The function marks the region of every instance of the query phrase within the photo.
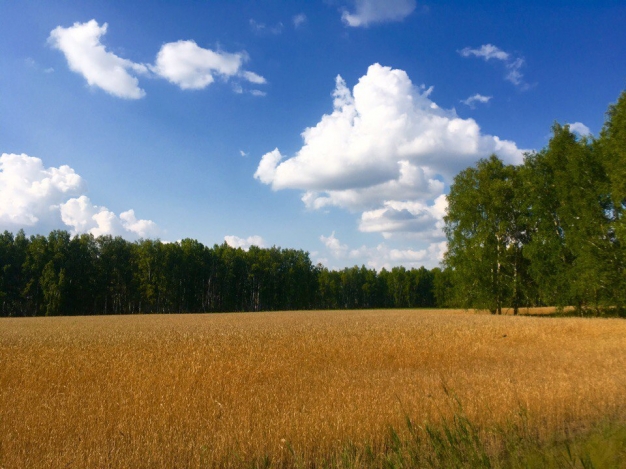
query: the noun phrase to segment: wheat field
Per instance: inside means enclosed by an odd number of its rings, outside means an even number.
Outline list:
[[[537,435],[584,427],[605,418],[626,416],[626,320],[497,316],[450,310],[378,310],[374,311],[291,312],[239,314],[32,318],[0,318],[0,468],[113,468],[146,467],[150,468],[244,466],[262,457],[269,465],[287,465],[291,453],[314,461],[350,444],[380,448],[390,425],[402,429],[407,416],[415,422],[435,422],[452,414],[451,396],[461,402],[467,417],[480,426],[506,425],[522,415]]]

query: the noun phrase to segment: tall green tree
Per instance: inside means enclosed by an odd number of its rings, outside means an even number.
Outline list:
[[[523,242],[519,237],[525,231],[518,226],[522,219],[517,198],[519,194],[517,190],[519,173],[516,167],[504,164],[497,156],[493,155],[489,158],[480,160],[476,165],[461,172],[455,178],[448,197],[449,204],[444,228],[448,241],[448,251],[443,262],[452,272],[457,300],[465,306],[481,308],[500,314],[504,306],[512,305],[517,313],[521,294],[516,290],[522,283],[517,276],[523,275],[520,252],[523,248]]]

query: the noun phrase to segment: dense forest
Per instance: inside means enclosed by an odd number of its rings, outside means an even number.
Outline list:
[[[187,239],[174,243],[164,243],[158,240],[127,241],[120,237],[83,235],[72,237],[67,231],[53,231],[46,237],[41,235],[26,237],[22,231],[14,235],[5,231],[0,237],[0,315],[6,316],[117,314],[321,309],[396,307],[431,307],[436,305],[434,282],[440,270],[394,268],[379,272],[362,267],[347,268],[341,271],[330,271],[320,265],[313,265],[307,252],[299,250],[252,247],[247,251],[224,244],[207,247],[195,240]]]
[[[321,265],[313,265],[307,253],[300,250],[252,247],[247,251],[224,244],[208,247],[190,238],[172,244],[154,240],[127,241],[119,237],[83,235],[72,236],[64,230],[28,237],[22,232],[0,234],[0,316],[115,314],[366,308],[434,307],[451,306],[487,309],[494,313],[530,306],[573,306],[580,312],[624,314],[626,308],[626,91],[609,109],[604,127],[598,138],[578,135],[556,123],[546,149],[526,154],[522,165],[505,165],[495,154],[458,174],[450,188],[445,226],[448,248],[442,268],[408,270],[402,267],[379,271],[357,266],[334,272]]]

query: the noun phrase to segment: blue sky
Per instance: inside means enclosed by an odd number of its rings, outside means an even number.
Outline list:
[[[220,1],[158,2],[25,0],[0,3],[0,230],[47,234],[51,229],[119,235],[131,240],[149,236],[172,242],[189,237],[208,245],[225,242],[246,248],[251,244],[308,250],[313,260],[332,268],[364,264],[370,268],[436,266],[446,246],[441,229],[448,189],[455,173],[494,152],[507,162],[520,163],[524,151],[545,147],[553,123],[571,124],[580,134],[600,132],[606,109],[626,87],[626,5],[616,1],[523,2],[376,0],[338,1]]]

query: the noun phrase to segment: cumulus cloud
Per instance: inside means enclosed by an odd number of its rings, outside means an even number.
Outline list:
[[[108,27],[106,23],[101,26],[94,20],[84,23],[76,23],[68,28],[58,27],[51,31],[48,41],[51,46],[63,52],[68,62],[70,69],[84,76],[89,85],[98,87],[115,96],[130,99],[137,99],[145,96],[145,91],[139,87],[137,75],[155,75],[163,78],[185,90],[204,89],[218,78],[224,81],[235,78],[255,84],[266,84],[266,79],[260,75],[250,71],[243,70],[242,65],[249,58],[245,52],[231,53],[216,51],[200,47],[192,40],[181,40],[164,44],[160,48],[153,65],[139,64],[120,57],[107,50],[101,42],[101,37],[105,35]],[[232,89],[238,93],[244,92],[242,86],[235,82]],[[253,94],[265,94],[256,89]]]
[[[101,27],[94,19],[85,23],[76,22],[73,26],[66,28],[59,26],[51,31],[48,41],[51,46],[63,52],[71,70],[82,75],[90,86],[98,87],[115,96],[130,99],[137,99],[145,96],[145,92],[138,85],[138,80],[135,75],[147,73],[148,69],[146,65],[133,62],[129,60],[122,58],[107,50],[100,40],[106,34],[108,26],[105,22]]]
[[[401,21],[416,9],[416,0],[354,0],[354,12],[350,12],[345,9],[342,14],[342,19],[345,24],[351,27],[366,27],[371,24],[385,22]]]
[[[464,100],[459,101],[472,109],[475,109],[475,104],[478,103],[488,103],[492,98],[492,96],[485,96],[478,94],[476,94]]]
[[[86,190],[84,180],[68,165],[46,168],[41,159],[23,154],[3,154],[0,158],[0,228],[12,230],[23,228],[31,228],[42,231],[59,228],[71,230],[73,234],[84,233],[91,233],[96,236],[106,234],[123,236],[129,238],[157,236],[159,232],[157,225],[149,220],[137,219],[132,209],[118,215],[105,208],[93,205],[88,197],[82,193]]]
[[[346,260],[353,263],[366,265],[379,271],[384,268],[388,270],[396,266],[404,266],[408,268],[426,266],[430,268],[436,266],[443,260],[443,256],[447,249],[447,243],[444,241],[432,242],[423,249],[402,249],[392,248],[386,243],[381,243],[374,247],[362,246],[358,248],[351,248],[337,239],[334,232],[328,237],[320,236],[320,240],[325,246],[325,252],[329,257],[319,257],[318,261],[325,265],[337,262],[344,264]]]
[[[345,257],[348,252],[348,246],[344,244],[341,244],[339,240],[335,236],[335,232],[333,231],[330,236],[326,237],[323,235],[320,236],[320,239],[326,247],[332,253],[335,258],[341,258]]]
[[[156,62],[152,69],[157,74],[183,89],[203,89],[215,81],[215,76],[226,78],[239,74],[245,55],[242,53],[233,53],[217,52],[200,47],[193,40],[180,40],[180,41],[164,44],[157,55]],[[259,79],[263,78],[255,74],[251,74]]]
[[[381,232],[386,239],[395,233],[414,233],[419,237],[429,240],[439,239],[443,238],[444,216],[447,208],[447,199],[445,195],[439,195],[431,206],[421,201],[385,201],[383,207],[362,212],[359,229],[364,232]]]
[[[264,247],[265,243],[262,237],[257,235],[250,236],[247,238],[242,238],[232,235],[228,235],[224,237],[225,242],[230,246],[234,248],[241,248],[245,251],[248,251],[251,246]]]
[[[441,109],[429,96],[433,88],[415,87],[405,72],[373,64],[351,92],[341,77],[336,78],[333,113],[322,116],[318,124],[303,131],[303,147],[290,159],[276,149],[262,156],[254,177],[275,189],[299,189],[305,191],[301,198],[308,208],[315,209],[332,206],[363,212],[360,227],[363,231],[389,233],[404,231],[414,232],[425,229],[425,216],[436,226],[437,220],[432,214],[436,213],[446,186],[458,171],[493,153],[497,154],[507,163],[521,163],[523,152],[512,142],[481,133],[479,126],[473,119],[460,119],[454,111]],[[401,223],[398,217],[406,217]]]
[[[571,132],[573,132],[577,133],[581,136],[586,136],[591,135],[591,131],[590,130],[587,126],[580,122],[576,122],[567,124],[568,125]]]
[[[477,57],[488,61],[493,59],[501,61],[505,67],[505,79],[517,86],[523,89],[527,89],[529,86],[524,80],[523,75],[520,70],[525,64],[524,58],[514,57],[510,54],[491,44],[481,45],[481,48],[474,49],[467,47],[459,51],[459,54],[464,57]]]
[[[332,113],[323,115],[317,124],[302,131],[303,145],[293,156],[284,155],[276,148],[262,156],[254,177],[274,190],[294,189],[303,191],[302,200],[307,208],[314,210],[335,207],[359,213],[358,227],[361,232],[381,234],[385,239],[404,240],[410,239],[426,247],[412,251],[402,250],[396,252],[385,244],[378,247],[352,249],[338,241],[334,234],[319,238],[326,246],[329,255],[346,259],[357,259],[364,256],[372,266],[380,267],[396,261],[402,257],[408,262],[418,262],[418,256],[434,266],[445,241],[442,230],[447,203],[445,193],[454,176],[461,170],[494,153],[507,163],[517,164],[523,162],[523,151],[513,142],[482,133],[475,120],[458,118],[454,110],[441,109],[430,97],[433,87],[414,86],[405,72],[373,64],[351,91],[340,76],[336,80]]]
[[[25,154],[4,154],[0,158],[0,224],[7,229],[18,229],[22,227],[32,227],[38,224],[51,225],[58,221],[58,204],[70,197],[78,194],[84,190],[84,181],[73,169],[66,165],[55,168],[46,168],[41,159],[32,157]]]

